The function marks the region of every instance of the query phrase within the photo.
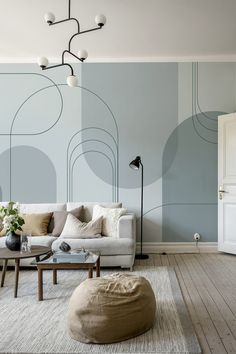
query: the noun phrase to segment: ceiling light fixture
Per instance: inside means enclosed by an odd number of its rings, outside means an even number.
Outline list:
[[[77,32],[74,33],[69,40],[68,44],[68,48],[62,52],[62,57],[61,64],[54,65],[48,66],[49,62],[46,57],[42,57],[38,59],[38,65],[44,70],[50,69],[62,66],[68,66],[71,71],[71,75],[67,77],[67,82],[68,86],[73,87],[77,87],[77,78],[74,74],[73,67],[69,64],[65,62],[65,54],[67,53],[79,60],[79,61],[84,62],[88,56],[87,50],[79,50],[76,56],[71,50],[71,43],[74,38],[79,35],[101,29],[105,25],[106,21],[106,17],[102,14],[95,17],[95,22],[97,25],[97,27],[82,31],[80,29],[80,25],[79,21],[75,18],[71,16],[71,0],[68,0],[68,18],[59,21],[55,21],[56,19],[54,14],[50,12],[45,14],[44,18],[47,23],[50,26],[69,21],[75,21],[77,25]]]

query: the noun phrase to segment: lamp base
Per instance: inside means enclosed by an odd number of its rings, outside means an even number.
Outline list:
[[[149,257],[149,255],[143,254],[136,254],[135,257],[135,259],[148,259]]]

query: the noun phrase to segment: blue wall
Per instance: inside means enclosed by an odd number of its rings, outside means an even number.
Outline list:
[[[122,64],[93,64],[75,65],[80,87],[71,89],[65,83],[68,72],[64,69],[45,72],[41,72],[36,65],[23,64],[15,65],[1,65],[0,80],[1,105],[0,110],[0,198],[5,201],[10,199],[22,202],[85,201],[120,201],[139,216],[140,212],[140,172],[129,168],[129,162],[137,155],[141,155],[144,166],[144,241],[156,242],[165,241],[192,241],[194,232],[202,233],[202,241],[217,241],[217,118],[223,112],[231,112],[235,110],[235,79],[236,67],[234,63],[124,63]]]

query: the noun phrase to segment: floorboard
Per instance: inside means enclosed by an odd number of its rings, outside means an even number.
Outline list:
[[[218,253],[216,254],[191,254],[159,255],[155,254],[150,255],[148,260],[145,261],[145,265],[156,266],[156,267],[167,266],[174,267],[180,284],[181,290],[202,348],[204,354],[213,353],[218,354],[231,353],[236,354],[236,256]],[[144,264],[141,260],[137,264]]]

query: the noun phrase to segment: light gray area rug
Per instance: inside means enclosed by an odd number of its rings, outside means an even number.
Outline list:
[[[0,288],[0,353],[164,353],[202,353],[191,322],[175,273],[172,268],[162,267],[136,266],[134,272],[145,277],[150,281],[156,297],[157,305],[156,322],[154,327],[144,334],[137,337],[120,343],[104,345],[93,345],[80,343],[70,338],[67,333],[66,326],[68,301],[75,287],[87,277],[87,271],[58,271],[58,285],[52,285],[52,271],[44,271],[44,302],[37,302],[37,272],[30,270],[21,271],[18,295],[17,299],[13,299],[14,271],[9,271],[6,275],[4,288]],[[114,273],[118,270],[101,270],[101,276]],[[145,307],[143,313],[145,317]]]

